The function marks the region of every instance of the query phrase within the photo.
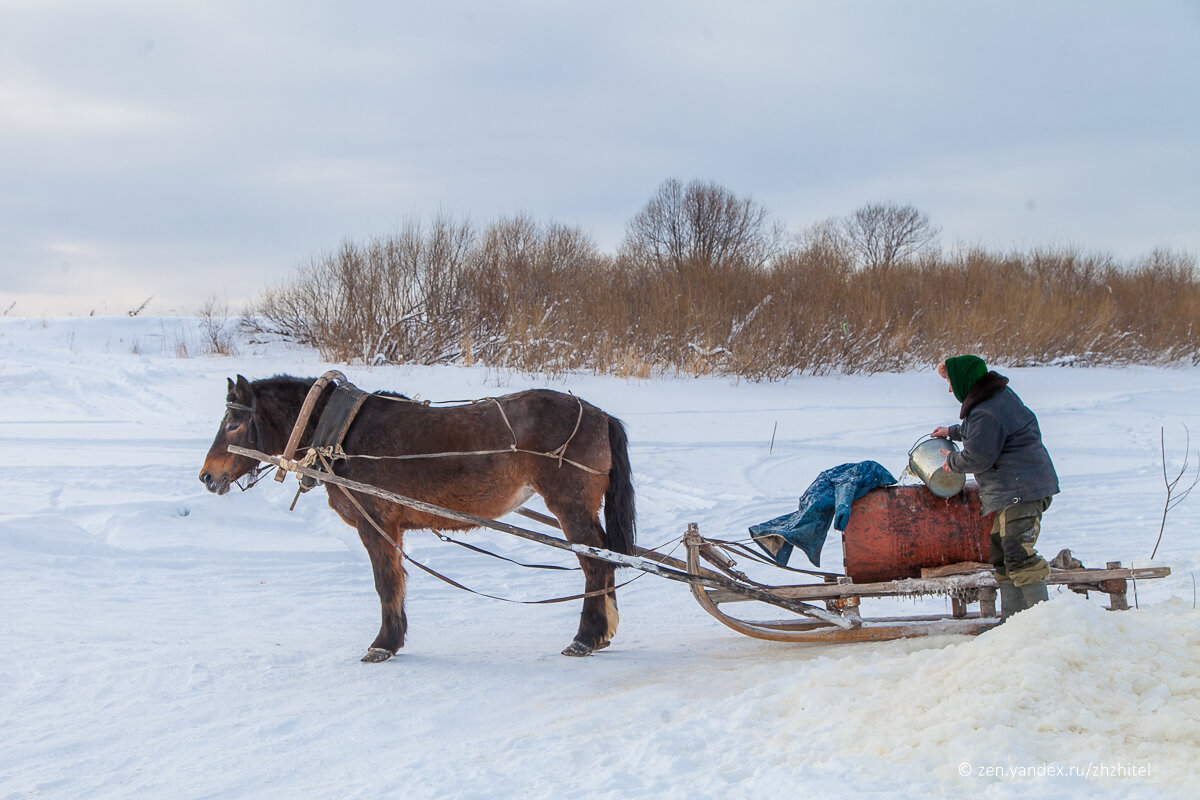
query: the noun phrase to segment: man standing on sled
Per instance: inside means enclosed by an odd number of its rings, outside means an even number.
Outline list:
[[[960,424],[936,428],[930,436],[962,442],[962,453],[947,453],[945,471],[973,475],[979,485],[983,515],[996,511],[991,536],[991,560],[1000,587],[1002,620],[1047,598],[1046,580],[1051,569],[1035,548],[1043,512],[1051,505],[1051,496],[1059,492],[1058,479],[1052,461],[1042,442],[1037,418],[1008,385],[1008,378],[988,369],[984,361],[973,354],[948,358],[936,368],[960,404]]]

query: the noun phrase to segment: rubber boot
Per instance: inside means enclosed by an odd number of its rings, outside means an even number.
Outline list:
[[[1022,602],[1023,608],[1027,609],[1036,604],[1048,600],[1048,591],[1045,582],[1039,582],[1019,588],[1022,595]]]
[[[1014,614],[1025,609],[1023,591],[1019,588],[1009,583],[1002,583],[999,585],[1001,602],[1001,622],[1005,621]]]

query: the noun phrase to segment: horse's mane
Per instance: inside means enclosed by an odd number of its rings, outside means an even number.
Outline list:
[[[252,382],[256,389],[264,389],[292,387],[308,389],[316,382],[317,378],[298,377],[286,374],[278,374],[269,378],[256,380]],[[380,390],[371,393],[377,395],[407,400],[407,396],[397,392]]]

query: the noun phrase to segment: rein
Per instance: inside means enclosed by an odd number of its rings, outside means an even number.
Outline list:
[[[644,576],[644,572],[625,582],[609,588],[567,596],[531,601],[516,600],[474,590],[448,577],[412,558],[379,524],[346,487],[333,483],[377,533],[398,553],[401,560],[407,561],[428,574],[454,587],[485,598],[518,604],[534,605],[560,603],[613,593]],[[334,475],[331,463],[323,456],[319,456],[326,471]],[[488,552],[459,542],[455,542],[471,549]],[[441,534],[434,534],[446,541],[454,541]],[[569,570],[572,568],[556,567],[560,569]]]

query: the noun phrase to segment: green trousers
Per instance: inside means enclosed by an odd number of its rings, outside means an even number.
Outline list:
[[[996,512],[991,533],[990,560],[995,569],[995,577],[998,583],[1023,587],[1044,581],[1050,574],[1049,564],[1036,551],[1035,546],[1039,535],[1042,514],[1051,505],[1051,498],[1047,497],[1036,501],[1006,507]]]

